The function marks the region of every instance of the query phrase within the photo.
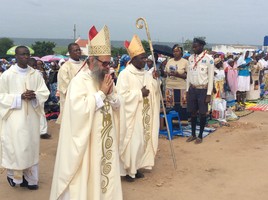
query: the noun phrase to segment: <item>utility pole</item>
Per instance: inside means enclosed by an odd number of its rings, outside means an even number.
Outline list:
[[[76,40],[76,24],[74,24],[74,30],[73,28],[74,36],[74,43]]]

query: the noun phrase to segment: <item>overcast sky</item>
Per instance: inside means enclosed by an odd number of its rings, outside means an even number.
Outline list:
[[[247,44],[262,45],[264,36],[268,34],[268,0],[135,0],[131,1],[127,0],[1,0],[0,37],[46,38],[66,38],[70,39],[74,37],[73,27],[76,23],[76,35],[87,40],[88,29],[94,24],[99,31],[105,23],[110,28],[111,40],[130,40],[135,33],[139,35],[142,39],[146,39],[145,30],[138,30],[135,25],[137,17],[145,17],[148,23],[152,40],[163,42],[181,42],[196,36],[205,36],[208,43],[238,44]]]

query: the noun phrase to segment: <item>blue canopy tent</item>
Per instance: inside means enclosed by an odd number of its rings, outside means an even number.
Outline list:
[[[266,36],[265,35],[264,40],[263,46],[268,46],[268,36]]]

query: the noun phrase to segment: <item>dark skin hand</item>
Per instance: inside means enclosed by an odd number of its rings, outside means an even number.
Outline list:
[[[147,89],[146,90],[146,86],[145,86],[141,89],[142,95],[143,97],[147,97],[148,96],[150,91]]]
[[[186,79],[187,76],[186,73],[181,74],[177,72],[171,72],[167,74],[170,76],[174,76],[178,78]]]
[[[153,78],[155,79],[159,78],[159,76],[158,72],[154,70],[152,73]]]
[[[205,101],[205,103],[209,103],[211,100],[211,95],[207,95]]]
[[[36,96],[33,90],[26,90],[23,94],[22,92],[21,98],[24,100],[29,100],[36,99]]]

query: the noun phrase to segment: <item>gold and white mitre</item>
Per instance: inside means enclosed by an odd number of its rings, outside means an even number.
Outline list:
[[[89,31],[88,46],[89,56],[98,56],[111,55],[111,47],[109,30],[107,26],[105,25],[101,30],[99,33],[93,25],[92,27]]]
[[[125,41],[124,44],[125,48],[126,48],[128,53],[131,58],[131,59],[138,55],[143,54],[141,53],[145,53],[145,51],[143,47],[142,43],[139,37],[135,34],[132,39],[131,42]]]

